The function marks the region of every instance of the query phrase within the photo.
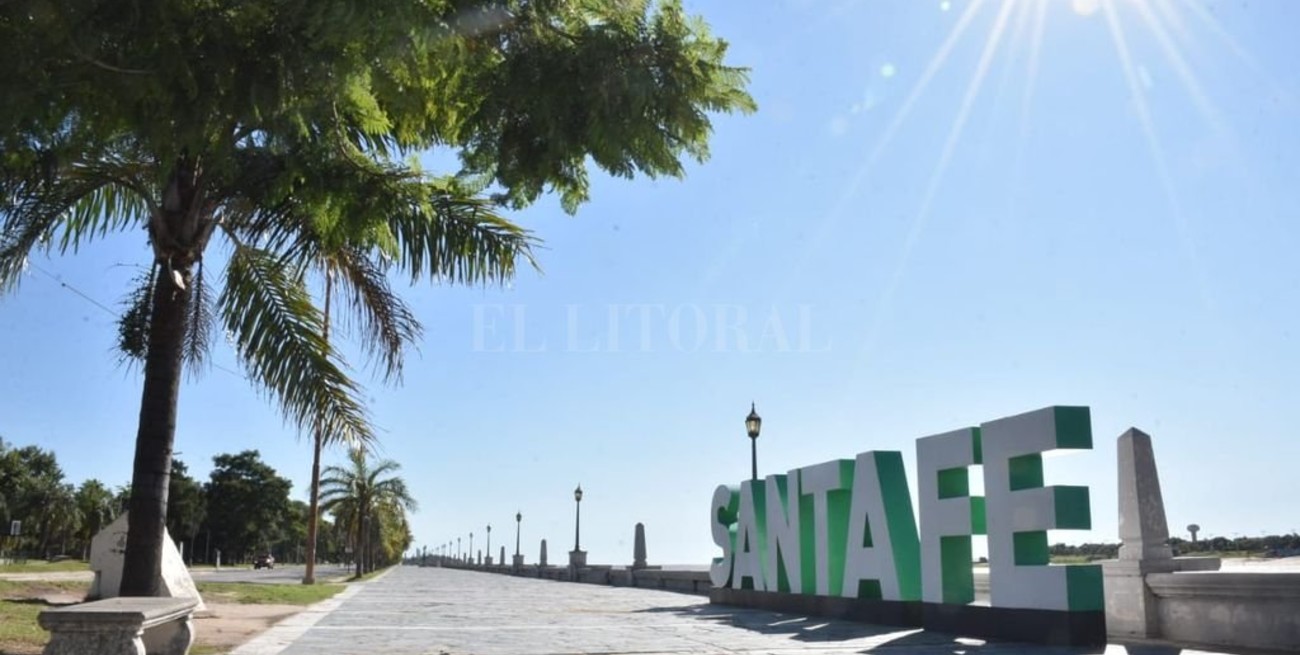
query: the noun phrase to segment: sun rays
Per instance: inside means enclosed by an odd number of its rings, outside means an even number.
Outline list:
[[[955,153],[960,147],[974,107],[983,100],[990,66],[998,57],[1013,58],[1026,52],[1023,62],[1011,61],[1004,65],[1023,66],[1014,162],[1005,180],[1013,188],[1025,165],[1023,158],[1034,117],[1033,106],[1045,42],[1051,38],[1049,23],[1084,20],[1102,20],[1114,50],[1096,53],[1099,61],[1113,60],[1129,96],[1115,101],[1130,104],[1143,137],[1145,153],[1158,181],[1171,223],[1191,266],[1195,268],[1203,300],[1210,305],[1208,285],[1161,140],[1158,120],[1148,99],[1149,72],[1134,59],[1133,43],[1153,44],[1161,59],[1151,63],[1171,72],[1181,92],[1212,133],[1236,155],[1236,139],[1196,73],[1190,57],[1193,46],[1206,46],[1194,38],[1203,32],[1215,37],[1211,45],[1224,48],[1253,72],[1272,84],[1258,63],[1197,0],[970,0],[948,34],[852,177],[807,244],[804,262],[827,235],[839,232],[837,225],[852,206],[861,206],[860,187],[874,173],[879,162],[924,96],[936,74],[952,63],[951,54],[965,38],[983,38],[979,58],[955,110],[915,211],[908,216],[902,244],[897,246],[897,256],[875,304],[873,318],[862,342],[862,356],[869,355],[893,306],[914,253],[932,219],[932,208],[942,189]],[[995,12],[990,30],[983,34],[969,28],[985,12]],[[1000,98],[1006,78],[999,81],[997,94]]]

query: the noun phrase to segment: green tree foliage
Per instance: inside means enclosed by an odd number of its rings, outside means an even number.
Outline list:
[[[278,475],[274,469],[261,460],[259,451],[247,450],[236,454],[222,454],[213,458],[214,466],[205,489],[207,513],[207,526],[211,532],[211,548],[222,550],[222,560],[228,562],[245,561],[260,553],[269,552],[272,545],[282,538],[286,517],[290,512],[290,481]]]
[[[4,532],[8,532],[10,520],[22,521],[22,533],[19,539],[11,541],[10,548],[35,556],[46,557],[61,553],[72,546],[81,525],[81,516],[77,509],[73,487],[63,482],[64,476],[53,452],[34,446],[15,447],[0,438],[0,489],[4,490]]]
[[[203,486],[188,474],[188,469],[182,461],[173,459],[173,466],[170,478],[167,508],[167,527],[169,535],[176,541],[190,544],[184,551],[188,558],[192,560],[195,538],[202,528],[206,515],[206,498]]]
[[[42,480],[35,490],[34,498],[39,504],[38,518],[36,524],[39,540],[38,552],[47,559],[56,556],[67,556],[70,552],[75,555],[78,551],[75,541],[81,530],[83,521],[76,499],[76,488],[73,484],[51,482]]]
[[[83,482],[76,490],[75,501],[81,516],[81,529],[79,535],[81,559],[88,559],[90,542],[96,534],[114,520],[120,512],[120,506],[116,501],[113,493],[100,480],[90,479]]]
[[[417,502],[411,497],[403,479],[395,475],[401,465],[392,460],[371,461],[364,449],[356,448],[349,452],[349,466],[330,466],[324,470],[321,482],[321,509],[334,515],[336,524],[345,535],[354,555],[357,576],[381,566],[396,562],[412,541],[405,512],[417,509]]]
[[[278,562],[293,563],[303,562],[307,532],[308,504],[301,501],[294,500],[289,503],[286,513],[280,519],[279,539],[271,545],[270,550]]]
[[[11,0],[0,5],[0,290],[15,287],[34,248],[70,253],[108,232],[143,230],[154,258],[120,325],[123,349],[143,358],[143,386],[122,594],[153,595],[160,559],[182,361],[201,362],[214,320],[228,330],[248,374],[278,402],[290,423],[338,442],[364,443],[373,437],[360,390],[338,352],[322,338],[322,320],[302,273],[326,249],[322,235],[340,235],[416,280],[488,283],[512,277],[516,260],[529,258],[530,236],[497,213],[499,203],[521,207],[551,189],[571,211],[588,196],[587,161],[615,175],[682,175],[681,159],[707,156],[708,111],[752,110],[743,71],[724,64],[726,45],[672,0],[653,4],[647,0],[387,0],[378,2],[251,0],[239,3],[162,0],[144,2]],[[407,156],[434,147],[459,153],[462,169],[433,177],[407,163]],[[215,303],[202,262],[214,235],[228,242],[231,253]],[[392,334],[392,326],[376,314],[376,334]]]

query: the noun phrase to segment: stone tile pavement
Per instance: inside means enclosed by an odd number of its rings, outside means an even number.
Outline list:
[[[703,597],[666,592],[548,581],[438,568],[399,567],[370,582],[352,585],[338,596],[290,618],[236,650],[233,655],[291,655],[360,654],[425,655],[694,654],[770,653],[776,655],[848,654],[877,652],[892,655],[1083,655],[1082,649],[982,642],[912,629],[890,628],[768,612],[710,606]],[[1198,652],[1159,645],[1111,646],[1105,655],[1193,655]]]

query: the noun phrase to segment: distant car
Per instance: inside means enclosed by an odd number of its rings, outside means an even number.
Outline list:
[[[255,558],[254,563],[254,570],[263,568],[272,569],[275,561],[272,555],[268,554],[264,554]]]

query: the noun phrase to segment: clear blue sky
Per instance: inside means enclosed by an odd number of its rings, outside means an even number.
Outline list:
[[[413,521],[418,545],[436,546],[493,525],[493,550],[514,538],[514,512],[522,511],[525,554],[535,560],[538,538],[549,538],[553,560],[573,546],[573,486],[583,485],[583,544],[594,562],[630,562],[634,523],[646,523],[652,562],[703,564],[714,554],[706,521],[712,488],[748,477],[750,448],[741,423],[753,399],[765,420],[758,461],[764,475],[873,449],[901,449],[914,479],[914,439],[1057,403],[1092,406],[1096,450],[1049,460],[1049,481],[1092,486],[1094,531],[1053,533],[1069,542],[1116,538],[1114,438],[1131,425],[1153,434],[1172,528],[1199,522],[1206,536],[1298,530],[1294,476],[1300,453],[1298,306],[1300,295],[1300,87],[1299,3],[1292,0],[987,0],[794,0],[748,3],[691,2],[732,46],[731,62],[750,67],[759,114],[717,118],[712,160],[680,180],[597,180],[592,202],[570,218],[550,199],[516,216],[546,240],[542,275],[525,272],[506,289],[413,288],[407,294],[426,326],[426,340],[408,362],[405,387],[369,386],[385,456],[399,460],[421,506]],[[99,302],[115,308],[148,250],[135,230],[94,244],[75,257],[38,258],[19,290],[0,300],[0,435],[55,450],[70,480],[129,481],[141,376],[114,363],[114,317],[40,272],[47,271]],[[176,446],[197,476],[206,477],[213,454],[257,447],[305,500],[311,450],[256,390],[230,371],[215,369],[183,387]],[[229,348],[219,345],[214,361],[237,370]]]

